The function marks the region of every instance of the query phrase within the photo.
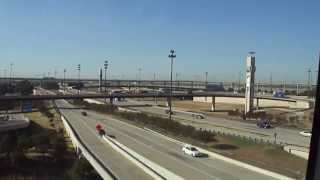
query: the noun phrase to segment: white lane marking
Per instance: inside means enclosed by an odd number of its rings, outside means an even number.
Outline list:
[[[97,133],[93,131],[90,127],[85,124],[84,124],[88,129],[89,127],[89,132],[90,132],[96,137],[97,137]],[[103,159],[96,153],[92,152],[98,159]],[[72,115],[73,114],[75,114],[75,112],[71,111],[67,112],[63,112],[65,113],[69,114],[68,113]],[[120,177],[118,174],[111,170],[113,174],[117,177]],[[81,133],[77,133],[80,137],[81,137]],[[92,149],[88,147],[86,147],[89,149]],[[87,144],[86,146],[88,146]]]
[[[207,172],[204,171],[196,168],[192,166],[187,164],[188,163],[183,163],[179,161],[178,160],[177,158],[173,158],[169,155],[156,149],[155,149],[151,146],[138,141],[130,136],[126,135],[126,134],[116,130],[113,128],[111,128],[109,125],[109,129],[114,129],[112,130],[116,132],[117,132],[139,144],[155,151],[166,156],[167,156],[172,159],[179,163],[184,165],[192,169],[212,178],[217,179],[215,180],[220,180],[220,178],[207,173]],[[132,125],[129,125],[137,129],[141,130],[145,132],[149,132],[139,128],[138,128]],[[174,152],[178,152],[177,151],[176,149],[168,148],[166,148]],[[115,121],[123,123],[124,122],[118,121],[120,120],[115,120],[112,118],[111,117],[112,121]],[[215,168],[213,168],[217,171],[220,171],[221,173],[225,173],[221,171]],[[191,158],[189,156],[187,159],[191,160]],[[165,145],[161,143],[160,143],[163,147]],[[135,135],[140,136],[139,134],[135,134]],[[228,172],[227,175],[230,175]],[[107,120],[109,119],[103,118]],[[127,125],[129,124],[124,124]]]

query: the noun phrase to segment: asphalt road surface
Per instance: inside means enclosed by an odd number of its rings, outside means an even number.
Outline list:
[[[309,147],[310,141],[310,137],[304,137],[299,134],[300,130],[277,127],[269,129],[264,129],[258,128],[255,123],[250,123],[242,121],[229,120],[224,118],[219,118],[207,116],[203,119],[196,119],[189,113],[179,112],[183,109],[179,109],[179,111],[174,107],[173,108],[174,113],[173,118],[185,124],[189,124],[194,126],[200,128],[211,130],[218,130],[224,132],[232,133],[259,139],[262,138],[271,142],[273,142],[275,138],[274,136],[275,132],[277,135],[276,140],[284,143],[291,144],[299,146]],[[156,114],[164,116],[168,116],[165,112],[165,108],[160,107],[156,106],[144,106],[146,107],[136,106],[137,107],[132,106],[130,109],[138,110],[138,111]],[[153,104],[152,102],[127,100],[122,102],[116,102],[116,104],[121,105],[135,105]]]
[[[77,109],[64,109],[63,113],[79,131],[78,132],[86,143],[91,147],[98,156],[106,165],[115,164],[113,156],[119,156],[114,154],[108,154],[106,145],[101,142],[95,131],[95,127],[97,123],[101,123],[105,128],[107,134],[113,136],[118,141],[139,154],[158,164],[176,174],[186,179],[195,180],[195,179],[204,180],[208,179],[215,180],[254,180],[258,179],[261,180],[274,179],[265,175],[254,172],[211,157],[205,158],[193,158],[183,154],[181,150],[181,145],[170,141],[162,137],[145,130],[138,128],[105,115],[91,111],[87,111],[88,115],[86,116],[81,115],[81,110]],[[128,175],[122,179],[134,179],[141,175],[141,179],[147,179],[149,178],[138,169],[130,166],[130,164],[124,160],[116,163],[118,167],[114,168]],[[69,106],[63,101],[57,101],[57,103],[60,107]]]
[[[125,179],[136,180],[148,180],[153,178],[145,173],[145,172],[123,156],[106,143],[98,134],[95,129],[95,124],[91,122],[90,126],[86,121],[90,119],[85,117],[81,115],[81,110],[77,110],[63,109],[63,108],[67,108],[74,107],[63,100],[57,100],[56,103],[58,107],[64,107],[59,110],[65,116],[77,132],[81,139],[90,150],[103,164],[107,168],[112,171],[112,172],[117,178],[127,180]]]

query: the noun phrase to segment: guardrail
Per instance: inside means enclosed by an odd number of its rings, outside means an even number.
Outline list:
[[[86,146],[82,141],[81,139],[72,126],[62,114],[61,113],[61,118],[63,122],[65,128],[67,132],[70,137],[72,142],[75,147],[80,148],[81,151],[84,156],[103,179],[110,180],[115,180],[119,179],[110,171],[112,170],[107,169],[102,163]]]

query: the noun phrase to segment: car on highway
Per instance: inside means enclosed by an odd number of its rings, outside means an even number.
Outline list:
[[[87,116],[87,112],[83,111],[80,113],[84,116]]]
[[[201,155],[200,151],[196,148],[190,145],[187,144],[183,146],[182,150],[184,153],[185,154],[189,155],[193,157],[200,157]]]
[[[257,126],[260,128],[264,128],[267,129],[271,128],[271,124],[269,120],[263,119],[257,122]]]
[[[197,119],[204,119],[205,118],[204,115],[200,114],[192,114],[192,118],[193,117]]]
[[[305,137],[311,137],[312,136],[312,132],[310,131],[303,131],[299,132],[299,134]]]
[[[104,136],[106,134],[104,129],[103,128],[100,124],[97,124],[96,127],[96,129],[98,133],[100,136]]]

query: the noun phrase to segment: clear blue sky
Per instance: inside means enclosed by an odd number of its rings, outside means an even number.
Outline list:
[[[271,72],[275,81],[305,81],[307,77],[307,69],[316,70],[316,56],[320,49],[320,17],[320,0],[212,0],[120,0],[30,0],[26,1],[16,0],[0,0],[0,75],[3,76],[3,69],[9,69],[10,62],[14,62],[14,74],[18,76],[34,76],[50,71],[53,75],[54,69],[58,69],[58,76],[62,76],[63,67],[67,69],[69,77],[76,77],[76,64],[82,64],[82,77],[98,77],[98,67],[103,65],[104,60],[109,59],[112,76],[118,78],[136,78],[137,68],[142,68],[143,79],[153,78],[153,73],[157,72],[157,78],[165,79],[169,78],[169,48],[175,48],[177,57],[174,63],[174,73],[179,73],[179,79],[203,79],[205,70],[209,72],[209,81],[236,80],[239,72],[245,70],[245,58],[248,51],[256,51],[257,69],[257,79],[263,81],[269,79]]]

